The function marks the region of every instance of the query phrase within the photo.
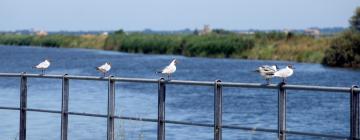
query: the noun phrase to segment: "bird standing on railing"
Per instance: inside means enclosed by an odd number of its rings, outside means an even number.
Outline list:
[[[42,75],[44,75],[44,70],[45,72],[46,68],[47,70],[50,65],[50,60],[46,59],[44,61],[35,66],[34,67],[34,68],[39,69],[42,71]]]
[[[274,76],[277,77],[283,78],[283,82],[285,82],[286,78],[292,76],[293,72],[294,74],[294,70],[295,68],[291,65],[289,65],[285,68],[281,69],[274,73]]]
[[[98,67],[96,67],[96,71],[97,70],[102,73],[103,73],[104,77],[105,77],[107,73],[111,68],[111,63],[107,62],[106,63]]]
[[[259,72],[262,77],[264,77],[267,82],[267,84],[270,84],[270,79],[274,77],[274,74],[277,70],[278,69],[276,65],[271,66],[265,65],[259,67],[258,68],[256,71],[257,72]]]
[[[176,64],[179,62],[175,59],[173,59],[173,61],[167,66],[162,70],[157,72],[158,73],[159,73],[167,75],[168,79],[169,81],[170,79],[171,74],[175,72],[176,70]]]

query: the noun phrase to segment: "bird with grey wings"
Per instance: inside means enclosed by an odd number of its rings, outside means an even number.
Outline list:
[[[45,70],[49,68],[50,64],[50,60],[46,59],[45,60],[37,65],[36,65],[32,67],[42,71],[42,73],[40,74],[44,75]]]
[[[277,72],[277,68],[278,69],[276,65],[268,66],[270,65],[265,65],[258,67],[259,68],[255,71],[257,72],[266,80],[267,84],[270,84],[270,79],[274,77],[274,73]]]
[[[171,76],[176,70],[176,64],[179,62],[175,59],[173,59],[170,64],[161,70],[162,71],[157,71],[157,73],[160,73],[166,75],[168,78],[169,81]]]
[[[96,67],[96,70],[102,73],[103,73],[104,78],[108,72],[111,68],[111,63],[110,62],[106,62],[106,63],[98,67]]]
[[[279,70],[274,73],[274,77],[278,77],[283,79],[283,82],[286,82],[286,79],[289,77],[293,75],[294,71],[295,68],[291,65],[289,65],[284,68]]]

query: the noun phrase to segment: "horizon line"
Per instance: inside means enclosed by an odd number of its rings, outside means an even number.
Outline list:
[[[43,28],[36,28],[12,29],[2,30],[1,28],[0,32],[7,32],[26,31],[38,31],[57,32],[91,32],[110,31],[114,31],[121,30],[129,32],[144,31],[148,30],[151,31],[178,31],[191,30],[189,31],[199,30],[203,29],[203,27],[201,28],[192,28],[172,29],[150,29],[152,28],[137,29],[127,30],[123,28],[115,29],[87,29],[89,30],[80,29],[76,30],[72,29],[63,29],[51,30],[47,30]],[[210,28],[213,29],[221,29],[229,31],[243,31],[256,30],[265,31],[284,30],[296,30],[315,29],[320,29],[337,28],[341,28],[345,29],[350,27],[348,25],[347,27],[341,26],[333,26],[323,27],[311,26],[313,27],[301,28],[284,28],[278,29],[280,28],[266,29],[258,29],[254,28],[242,29],[236,29],[216,28]]]

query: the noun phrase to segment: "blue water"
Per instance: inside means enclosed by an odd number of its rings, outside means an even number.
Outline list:
[[[239,82],[264,83],[263,79],[256,73],[252,72],[257,66],[265,64],[271,65],[276,64],[280,67],[284,67],[289,64],[293,64],[296,68],[294,75],[288,79],[288,83],[293,84],[333,86],[344,86],[359,85],[360,70],[337,68],[330,68],[317,64],[299,63],[283,61],[271,61],[228,59],[194,58],[166,55],[145,55],[93,50],[28,47],[0,46],[0,72],[17,72],[40,73],[30,67],[47,58],[53,61],[47,74],[93,75],[100,76],[94,67],[102,64],[107,61],[112,62],[113,66],[111,70],[112,75],[124,77],[151,78],[160,78],[154,72],[166,65],[174,58],[179,60],[176,73],[173,75],[173,79],[182,80],[197,80],[214,81],[218,79],[228,82]],[[288,130],[349,136],[349,95],[340,93],[330,94],[324,92],[298,91],[288,90],[287,125]],[[223,111],[223,123],[227,125],[234,125],[258,128],[277,128],[277,90],[269,89],[224,88]],[[189,121],[203,123],[213,123],[213,87],[201,87],[168,85],[166,100],[166,119],[182,121]],[[150,118],[157,118],[157,84],[116,83],[116,115]],[[70,111],[107,114],[107,83],[102,81],[88,81],[70,80]],[[60,110],[61,102],[61,81],[54,79],[30,79],[28,83],[28,108],[34,108]],[[53,140],[60,139],[60,115],[33,112],[29,112],[27,120],[27,140]],[[69,139],[76,140],[101,140],[106,139],[106,118],[99,118],[76,116],[69,116]],[[147,122],[116,120],[116,139],[121,140],[149,140],[156,139],[156,123]],[[166,138],[172,140],[208,140],[213,139],[213,128],[166,124]],[[19,78],[8,78],[0,77],[0,106],[19,107]],[[0,140],[13,140],[18,137],[19,115],[18,111],[0,110]],[[250,131],[223,129],[223,140],[250,140],[277,139],[277,134]],[[288,139],[320,139],[322,138],[288,135]],[[274,79],[272,83],[278,83],[281,79]]]

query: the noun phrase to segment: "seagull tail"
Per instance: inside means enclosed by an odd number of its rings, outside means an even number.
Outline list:
[[[100,70],[99,67],[95,67],[96,70]]]
[[[158,74],[163,72],[162,71],[157,71],[154,73]]]
[[[253,72],[260,72],[260,70],[258,69],[254,70],[251,71]]]

